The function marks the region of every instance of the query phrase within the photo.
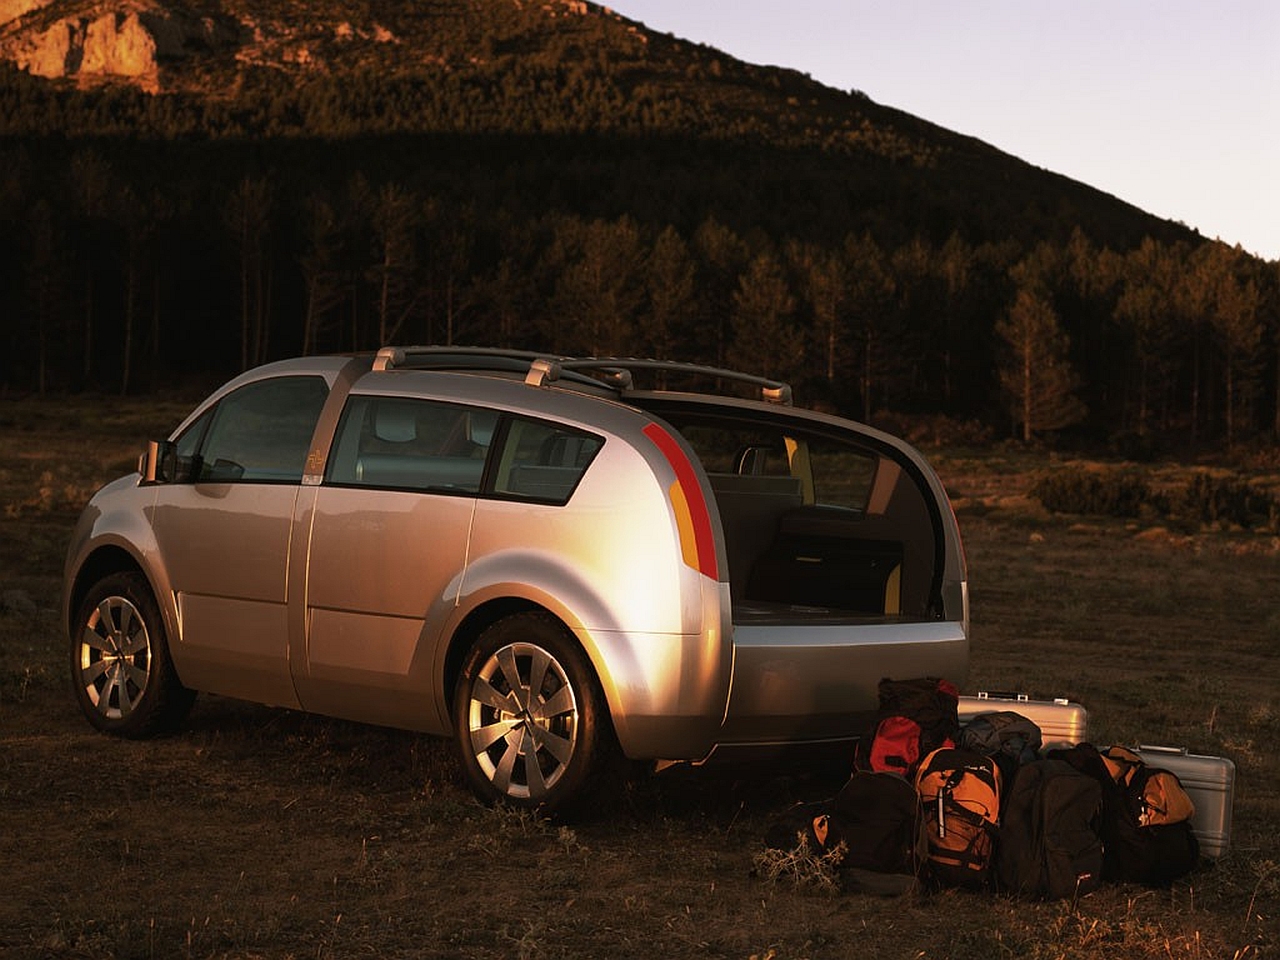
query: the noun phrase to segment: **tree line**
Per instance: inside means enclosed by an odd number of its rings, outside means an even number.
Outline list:
[[[661,357],[730,366],[792,381],[800,398],[867,421],[891,414],[932,414],[1028,440],[1070,432],[1100,440],[1118,435],[1175,436],[1219,444],[1280,436],[1280,268],[1221,243],[1146,239],[1125,250],[1097,244],[1080,227],[1062,241],[970,240],[957,230],[939,239],[920,234],[889,243],[866,228],[831,237],[754,229],[696,208],[681,223],[641,217],[629,210],[584,212],[544,198],[517,207],[508,196],[353,173],[329,179],[274,169],[247,170],[217,179],[174,171],[156,182],[125,178],[108,154],[78,145],[52,179],[24,149],[9,149],[0,173],[0,221],[14,226],[1,238],[0,311],[5,317],[4,393],[87,390],[136,394],[196,376],[221,376],[280,356],[371,349],[387,343],[479,344],[581,354]]]

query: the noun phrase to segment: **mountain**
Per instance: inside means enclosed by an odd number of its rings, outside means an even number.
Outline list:
[[[1082,424],[1096,436],[1127,432],[1222,438],[1280,428],[1280,278],[1250,258],[1088,186],[1024,162],[978,140],[787,69],[751,65],[577,0],[0,0],[0,221],[22,226],[0,234],[0,314],[18,319],[1,332],[0,389],[136,389],[196,374],[219,375],[276,355],[411,342],[476,342],[561,351],[673,356],[787,376],[808,396],[865,419],[900,410],[1032,436]]]
[[[0,57],[56,89],[58,107],[32,111],[34,124],[11,115],[6,125],[11,133],[47,134],[50,112],[60,115],[61,132],[86,135],[118,131],[125,112],[132,136],[238,138],[397,136],[433,134],[580,135],[622,137],[625,157],[635,136],[650,139],[661,156],[664,144],[696,142],[732,149],[745,144],[777,151],[777,166],[763,174],[784,201],[789,193],[824,220],[828,201],[804,186],[786,183],[786,169],[844,182],[838,215],[901,232],[962,230],[980,236],[1063,237],[1080,221],[1090,224],[1090,234],[1128,247],[1149,234],[1172,240],[1188,232],[1090,188],[1021,162],[984,144],[873,102],[862,94],[830,89],[795,71],[750,66],[711,48],[654,32],[607,9],[581,0],[443,0],[381,3],[340,0],[0,0]],[[100,106],[76,108],[69,100],[73,86],[91,101],[114,87],[112,126],[102,129]],[[148,98],[129,100],[119,88],[144,91]]]

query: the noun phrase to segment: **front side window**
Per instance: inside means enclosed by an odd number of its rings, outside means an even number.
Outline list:
[[[210,414],[193,424],[177,442],[179,463],[190,463],[196,482],[300,482],[316,424],[329,392],[324,378],[313,376],[278,377],[246,385],[221,400]]]

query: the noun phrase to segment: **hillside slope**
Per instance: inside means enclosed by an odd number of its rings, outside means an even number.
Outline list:
[[[1123,248],[1148,235],[1190,239],[1186,231],[1085,186],[1028,165],[984,144],[849,92],[834,90],[794,71],[747,65],[709,47],[681,41],[582,0],[443,0],[372,4],[331,0],[4,0],[0,5],[0,55],[25,74],[8,78],[21,104],[55,98],[57,108],[10,109],[0,130],[19,135],[119,133],[148,138],[374,137],[450,133],[620,136],[763,146],[801,157],[774,156],[774,171],[794,163],[800,172],[817,160],[830,176],[851,181],[859,204],[886,205],[886,217],[932,235],[958,229],[980,238],[1057,236],[1085,220],[1091,235]]]

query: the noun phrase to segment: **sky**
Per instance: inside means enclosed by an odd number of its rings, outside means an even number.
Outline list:
[[[1157,216],[1179,222],[1267,260],[1280,261],[1280,0],[609,0],[612,10],[653,30],[709,45],[748,63],[793,68],[832,88],[861,91],[875,101],[985,142],[1030,163],[1102,190]]]

